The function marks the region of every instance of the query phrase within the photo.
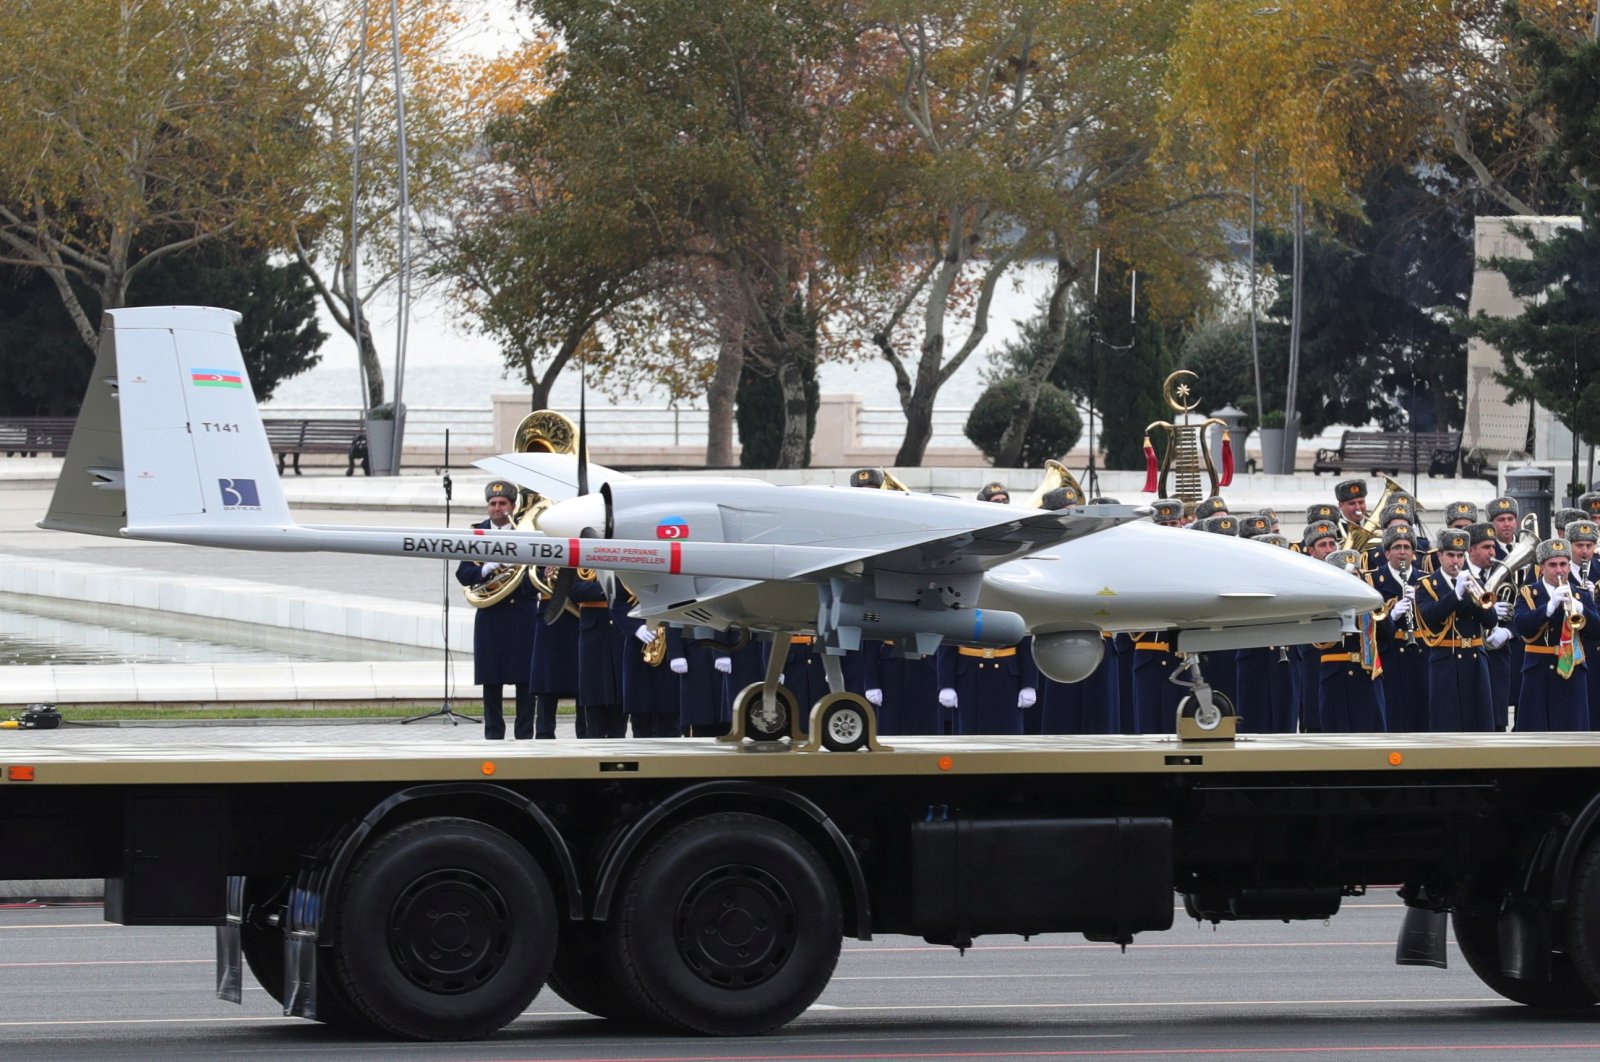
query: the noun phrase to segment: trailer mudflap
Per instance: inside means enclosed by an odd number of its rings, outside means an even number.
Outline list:
[[[229,844],[227,798],[215,790],[132,791],[123,802],[123,839],[119,873],[105,880],[105,916],[108,921],[125,925],[221,925],[226,915],[226,855]]]
[[[1097,939],[1126,941],[1139,931],[1170,929],[1173,922],[1173,842],[1171,819],[1119,817],[1072,819],[967,815],[951,810],[912,825],[912,929],[932,942],[964,945],[982,933],[1032,934],[1050,932],[1080,932]]]

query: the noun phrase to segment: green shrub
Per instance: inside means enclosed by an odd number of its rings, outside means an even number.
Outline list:
[[[1048,459],[1061,457],[1076,445],[1082,434],[1081,417],[1067,394],[1053,385],[1045,384],[1040,393],[1020,454],[1021,467],[1040,467]],[[999,380],[984,391],[970,413],[964,430],[968,439],[993,462],[1004,433],[1015,415],[1023,382],[1021,377],[1011,376]]]

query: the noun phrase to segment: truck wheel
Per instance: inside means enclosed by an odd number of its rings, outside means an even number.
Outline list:
[[[638,860],[629,873],[619,912],[609,925],[608,950],[623,976],[623,988],[644,1015],[671,1029],[709,1035],[753,1035],[777,1029],[804,1011],[822,993],[836,965],[842,938],[840,902],[834,880],[819,854],[794,830],[759,815],[720,812],[693,820],[663,834]]]
[[[1600,839],[1588,844],[1574,872],[1567,918],[1568,932],[1568,955],[1561,958],[1570,965],[1591,993],[1589,1002],[1593,1004],[1600,995]]]
[[[1528,1006],[1549,1009],[1576,1009],[1594,1005],[1598,998],[1580,979],[1569,956],[1557,953],[1551,956],[1551,980],[1547,982],[1511,978],[1503,974],[1495,918],[1456,911],[1452,913],[1452,924],[1458,945],[1469,967],[1487,987],[1508,999]]]
[[[644,1024],[645,1020],[624,992],[604,944],[604,925],[599,922],[563,923],[554,961],[547,984],[552,991],[571,1006],[595,1016],[631,1025]]]
[[[416,1040],[468,1040],[490,1034],[521,1014],[544,984],[552,963],[558,932],[554,896],[543,873],[523,846],[493,827],[464,818],[436,817],[405,824],[378,838],[359,854],[349,871],[337,905],[340,921],[332,965],[351,1003],[385,1033]]]
[[[284,1001],[284,936],[280,927],[256,924],[248,917],[240,926],[241,950],[246,966],[267,994],[281,1007]],[[342,1030],[370,1034],[376,1028],[354,1009],[343,994],[337,978],[319,952],[317,978],[317,1021]],[[261,880],[253,878],[246,883],[247,907],[270,904],[284,895],[288,883],[282,879]]]

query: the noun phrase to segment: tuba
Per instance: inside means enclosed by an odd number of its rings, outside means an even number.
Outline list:
[[[1030,495],[1019,504],[1023,507],[1041,509],[1044,497],[1051,491],[1063,487],[1069,487],[1076,491],[1079,498],[1086,501],[1087,497],[1078,481],[1066,466],[1054,459],[1048,459],[1045,464],[1044,476],[1040,483]]]
[[[659,667],[666,659],[667,646],[666,629],[664,623],[656,623],[653,628],[656,635],[655,639],[649,643],[640,646],[643,662],[650,667]]]
[[[537,410],[525,416],[514,433],[513,452],[576,453],[578,430],[567,416],[551,410]],[[536,567],[522,565],[504,565],[483,582],[462,589],[466,600],[476,608],[490,607],[510,596],[526,577],[533,587],[547,597],[551,595],[548,582],[539,578]],[[538,532],[537,517],[551,504],[549,500],[534,492],[522,488],[511,524],[518,532]]]
[[[1479,603],[1484,607],[1490,607],[1498,601],[1510,603],[1516,595],[1515,577],[1519,571],[1534,561],[1540,538],[1536,513],[1529,513],[1522,519],[1517,542],[1508,552],[1506,557],[1495,563],[1494,569],[1489,575],[1479,596]]]
[[[1396,493],[1403,493],[1403,489],[1392,477],[1384,476],[1385,486],[1376,503],[1369,508],[1363,521],[1358,524],[1349,524],[1340,548],[1364,551],[1379,534],[1379,522],[1382,513]]]

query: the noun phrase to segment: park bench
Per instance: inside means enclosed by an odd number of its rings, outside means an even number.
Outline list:
[[[365,424],[359,420],[295,418],[268,418],[263,421],[271,448],[277,459],[279,475],[284,474],[287,459],[292,457],[292,469],[296,475],[301,475],[300,460],[303,454],[331,453],[346,455],[348,460],[346,476],[352,476],[357,459],[361,462],[363,473],[370,475]]]
[[[1377,432],[1345,431],[1338,448],[1322,448],[1318,450],[1313,469],[1314,473],[1330,472],[1337,475],[1349,469],[1376,475],[1387,473],[1396,476],[1406,472],[1426,470],[1428,476],[1455,476],[1460,458],[1461,432]]]
[[[48,453],[54,456],[64,456],[74,430],[75,417],[10,416],[0,418],[0,446],[8,456],[34,456],[40,453]]]

